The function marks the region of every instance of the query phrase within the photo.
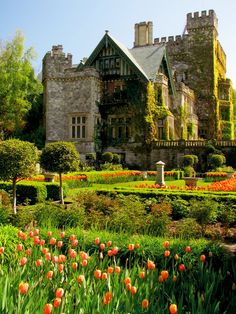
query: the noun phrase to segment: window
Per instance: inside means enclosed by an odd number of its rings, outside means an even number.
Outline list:
[[[84,116],[73,116],[75,117],[71,117],[71,138],[74,139],[82,139],[86,138],[86,124],[87,118]]]

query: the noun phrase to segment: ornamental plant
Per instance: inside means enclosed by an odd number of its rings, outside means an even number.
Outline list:
[[[13,213],[16,214],[16,184],[21,180],[29,177],[35,174],[36,170],[36,166],[38,159],[38,151],[34,144],[16,139],[10,139],[12,140],[7,140],[0,143],[0,178],[4,181],[11,181],[12,185],[13,203],[12,202]]]
[[[60,198],[61,204],[64,204],[63,190],[62,181],[62,174],[78,170],[79,162],[79,154],[76,149],[73,143],[65,142],[57,142],[53,143],[48,143],[42,151],[40,159],[40,163],[42,168],[47,171],[59,173],[60,191]]]

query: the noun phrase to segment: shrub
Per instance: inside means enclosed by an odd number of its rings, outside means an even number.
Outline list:
[[[60,228],[73,227],[83,227],[84,217],[84,209],[75,205],[68,206],[66,209],[64,205],[56,204],[47,203],[43,204],[37,204],[34,210],[34,216],[38,226],[44,226]]]
[[[105,162],[107,163],[103,164],[100,166],[101,170],[105,170],[116,171],[123,170],[123,168],[121,164],[116,164]]]
[[[184,176],[187,177],[195,177],[196,173],[193,167],[191,166],[188,166],[184,167]]]
[[[184,167],[191,166],[192,166],[197,163],[195,161],[197,160],[198,162],[198,160],[197,156],[193,155],[184,155],[182,158],[182,163]]]
[[[213,169],[217,169],[215,168],[222,167],[224,163],[225,165],[226,160],[225,156],[220,154],[211,154],[209,157],[208,162],[209,160],[209,166]]]
[[[120,159],[120,155],[117,154],[115,153],[114,152],[112,162],[115,164],[120,164],[121,158]]]
[[[26,229],[33,226],[35,222],[34,210],[35,206],[19,206],[18,209],[17,214],[12,216],[10,221],[12,225],[19,228]]]
[[[32,204],[36,204],[38,202],[44,202],[47,196],[47,190],[45,185],[39,182],[34,182],[30,181],[32,182],[22,182],[17,184],[16,188],[17,200],[18,204],[28,203]],[[10,192],[13,186],[9,183],[0,183],[0,189],[2,189],[6,191],[6,192]]]
[[[106,163],[111,163],[113,158],[113,153],[109,152],[106,152],[102,154],[102,160],[104,163],[108,162]]]
[[[200,238],[201,236],[201,226],[197,223],[196,219],[192,218],[185,218],[181,220],[179,220],[176,224],[176,236],[177,236],[184,239],[193,239]]]
[[[180,198],[176,198],[171,201],[172,209],[172,217],[174,220],[178,220],[187,217],[189,213],[189,203],[187,201]]]
[[[47,192],[47,200],[56,200],[54,201],[60,200],[60,187],[59,183],[42,183],[46,186]],[[65,183],[63,183],[63,191],[64,197],[66,197],[68,193],[68,185]]]
[[[11,218],[11,211],[10,207],[6,207],[0,206],[0,225],[4,225],[9,223]]]
[[[196,219],[197,223],[201,226],[202,230],[202,235],[204,235],[207,223],[208,224],[213,223],[216,221],[218,214],[218,203],[211,200],[210,200],[204,199],[206,200],[199,201],[195,200],[190,201],[190,208],[189,217]]]

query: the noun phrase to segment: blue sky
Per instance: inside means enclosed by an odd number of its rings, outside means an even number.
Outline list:
[[[65,52],[69,52],[73,54],[73,63],[77,63],[84,57],[89,56],[103,35],[106,28],[115,37],[129,48],[132,47],[134,39],[134,24],[143,21],[153,21],[154,27],[154,37],[161,37],[181,34],[183,32],[186,20],[186,14],[191,12],[214,9],[218,17],[219,23],[219,38],[227,57],[227,76],[232,79],[236,88],[236,0],[145,0],[121,0],[117,1],[107,0],[7,0],[0,0],[0,40],[11,40],[17,29],[21,30],[25,37],[27,47],[33,46],[37,54],[37,59],[34,63],[35,71],[39,72],[41,68],[41,61],[45,53],[50,50],[52,45],[58,44],[62,44]]]

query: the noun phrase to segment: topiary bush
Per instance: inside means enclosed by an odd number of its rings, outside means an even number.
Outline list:
[[[215,169],[219,167],[221,167],[226,163],[226,159],[224,155],[222,154],[211,154],[208,159],[208,162],[211,169]]]
[[[111,163],[113,159],[113,153],[111,152],[106,152],[102,154],[102,161],[105,163]]]
[[[59,183],[58,183],[52,182],[54,183],[44,183],[45,187],[46,185],[47,193],[47,200],[51,200],[55,201],[60,200],[60,187]],[[66,197],[68,193],[68,187],[67,183],[63,183],[63,191],[64,197]]]
[[[121,156],[115,153],[113,155],[112,162],[115,164],[120,164],[121,158],[119,157]]]

